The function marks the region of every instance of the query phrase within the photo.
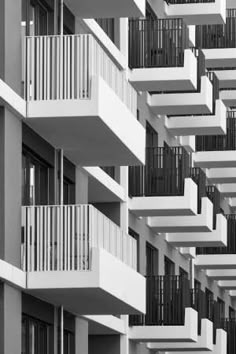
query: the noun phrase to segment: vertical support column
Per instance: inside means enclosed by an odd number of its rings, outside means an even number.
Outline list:
[[[61,306],[60,311],[60,327],[61,331],[59,332],[61,332],[60,343],[60,354],[64,354],[64,310],[63,306]]]
[[[121,203],[120,206],[120,226],[124,231],[128,233],[129,224],[129,220],[128,199],[128,167],[120,167],[120,183],[123,188],[124,188],[125,194],[125,202]],[[125,324],[126,332],[125,334],[120,336],[120,354],[129,354],[129,348],[128,327],[128,317],[129,316],[125,315],[120,317],[122,318]]]
[[[75,197],[75,203],[78,204],[88,204],[88,176],[86,172],[81,169],[83,168],[77,167],[76,168],[76,178]]]
[[[128,45],[129,47],[128,40],[128,18],[121,18],[120,21],[120,39],[119,37],[120,45],[120,49],[121,53],[125,56],[126,60],[126,67],[128,70],[128,60],[129,50]],[[125,72],[128,73],[128,71]]]
[[[84,319],[80,318],[76,318],[75,321],[75,354],[88,354],[88,321],[87,321]]]
[[[63,149],[61,149],[60,152],[60,205],[63,205],[64,203],[64,183],[63,185],[64,181],[64,156]]]
[[[21,320],[22,316],[21,293],[20,291],[4,283],[0,283],[0,345],[0,354],[19,354],[21,351],[21,337],[22,325]]]
[[[0,3],[0,66],[0,79],[4,80],[7,84],[19,94],[21,93],[21,71],[22,67],[21,62],[22,58],[21,43],[21,0],[1,0]]]
[[[194,289],[194,285],[195,273],[194,263],[194,259],[190,259],[189,263],[190,269],[190,286],[193,290]]]
[[[54,354],[58,354],[58,309],[55,305],[54,310]]]
[[[22,188],[21,184],[22,172],[22,123],[14,114],[4,107],[0,107],[0,197],[0,258],[20,268],[21,264],[21,201],[21,193]]]

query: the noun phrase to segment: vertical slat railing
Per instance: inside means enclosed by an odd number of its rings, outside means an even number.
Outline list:
[[[136,117],[137,105],[137,94],[126,78],[124,72],[118,68],[111,58],[92,35],[88,34],[79,34],[77,35],[53,36],[45,36],[25,37],[25,44],[24,66],[25,70],[25,97],[27,101],[42,100],[90,99],[91,95],[91,80],[93,76],[100,76],[110,87]]]
[[[22,254],[21,258],[22,262],[22,269],[28,271],[65,271],[82,270],[86,271],[91,269],[91,251],[93,247],[102,248],[129,266],[136,270],[137,268],[137,241],[127,234],[118,226],[94,207],[90,205],[64,205],[62,206],[26,206],[22,207]]]

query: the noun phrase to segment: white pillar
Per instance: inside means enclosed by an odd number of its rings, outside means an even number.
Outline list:
[[[80,318],[76,318],[75,321],[75,354],[88,354],[88,321],[84,319]]]
[[[88,204],[88,175],[82,168],[78,167],[76,167],[76,181],[75,186],[76,184],[75,191],[75,200],[76,204]]]
[[[194,259],[190,259],[189,265],[190,267],[190,286],[193,290],[194,289],[194,285],[195,273],[194,263]]]

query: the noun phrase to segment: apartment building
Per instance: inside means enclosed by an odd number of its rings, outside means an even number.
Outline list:
[[[150,354],[191,353],[236,354],[236,127],[236,2],[230,0],[0,0],[0,285],[0,354]]]

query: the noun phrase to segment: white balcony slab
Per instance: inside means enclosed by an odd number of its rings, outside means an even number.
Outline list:
[[[183,91],[196,90],[197,86],[197,60],[193,53],[190,49],[186,49],[184,53],[184,67],[170,67],[140,68],[136,68],[131,71],[129,76],[130,81],[133,85],[138,91]]]
[[[231,68],[236,67],[236,48],[215,48],[210,49],[202,49],[205,56],[206,66],[209,68]]]
[[[27,116],[26,123],[29,125],[45,139],[57,148],[63,148],[67,156],[77,165],[88,166],[109,165],[107,166],[137,164],[144,163],[145,159],[145,130],[126,106],[106,83],[101,77],[92,77],[91,99],[65,100],[47,100],[29,101],[27,107]]]
[[[229,293],[230,296],[234,298],[235,296],[236,298],[236,290],[230,290]]]
[[[236,88],[236,70],[214,70],[215,73],[219,81],[219,86],[221,89],[226,88]],[[236,59],[235,61],[235,66],[236,64]]]
[[[196,248],[194,247],[181,247],[180,246],[179,251],[181,254],[189,259],[195,259],[196,255]]]
[[[95,7],[93,0],[86,0],[88,1],[80,0],[65,0],[65,2],[70,9],[73,13],[75,15],[81,18],[105,18],[118,17],[116,18],[125,17],[136,17],[145,16],[145,0],[122,0],[118,2],[113,0],[98,0]]]
[[[220,98],[224,103],[227,107],[235,107],[236,105],[236,90],[232,89],[234,90],[221,90],[220,93]]]
[[[194,351],[194,352],[199,351],[212,351],[213,349],[213,324],[210,320],[206,319],[202,319],[201,322],[201,335],[198,336],[197,342],[191,343],[187,342],[183,343],[176,342],[178,343],[149,343],[147,344],[147,348],[152,351],[164,351],[166,354],[166,351],[171,352],[177,352],[181,351],[181,353],[183,352]]]
[[[104,314],[124,314],[145,312],[145,293],[146,289],[145,282],[145,278],[138,273],[104,250],[96,248],[92,248],[92,262],[91,271],[49,271],[27,272],[27,291],[34,295],[54,304],[63,305],[67,310],[77,314],[85,315]]]
[[[221,196],[227,198],[236,197],[236,184],[234,183],[229,183],[225,184],[220,184],[218,187],[218,189],[221,194]]]
[[[172,216],[170,217],[166,216],[148,217],[147,221],[147,225],[155,232],[160,233],[178,233],[211,232],[213,229],[213,205],[211,201],[205,196],[202,200],[202,208],[201,213],[196,215],[190,216]]]
[[[197,186],[191,178],[186,178],[184,182],[184,196],[165,196],[157,197],[159,196],[147,197],[146,196],[140,197],[134,197],[129,200],[129,210],[133,213],[140,217],[149,216],[162,216],[193,215],[197,215]]]
[[[225,22],[226,18],[226,0],[215,0],[214,2],[206,3],[201,3],[175,4],[169,5],[164,1],[164,11],[167,17],[182,17],[188,25],[216,24],[221,24]]]
[[[223,247],[227,245],[227,223],[226,218],[222,215],[218,213],[216,223],[216,230],[209,232],[204,232],[174,233],[170,233],[166,234],[166,241],[172,245],[172,246],[179,247]]]
[[[228,269],[236,269],[236,256],[233,254],[219,254],[217,255],[197,255],[195,261],[195,266],[201,269]]]
[[[192,156],[194,164],[195,167],[210,168],[220,168],[224,167],[227,168],[236,167],[236,151],[231,150],[229,151],[201,151],[193,153]]]
[[[205,77],[201,77],[201,85],[200,92],[171,93],[163,93],[148,95],[147,98],[147,103],[150,108],[154,114],[173,115],[183,115],[206,114],[211,114],[213,110],[213,104],[212,91],[213,93],[212,85],[207,76],[203,76]]]
[[[236,168],[212,168],[206,170],[206,174],[210,184],[219,184],[224,183],[222,184],[231,183],[236,183]]]
[[[236,269],[218,269],[216,270],[206,270],[206,274],[210,279],[217,280],[236,280]]]
[[[172,135],[178,136],[201,135],[221,135],[226,134],[226,118],[227,114],[226,112],[226,108],[224,104],[221,100],[216,100],[215,113],[211,115],[193,116],[195,115],[187,116],[177,116],[169,117],[165,119],[165,126]]]
[[[228,200],[230,208],[233,210],[235,210],[236,208],[236,198],[231,198]]]
[[[129,327],[129,339],[134,341],[143,342],[165,342],[169,343],[174,342],[172,343],[185,342],[197,342],[198,336],[197,334],[198,330],[197,312],[191,308],[185,308],[185,324],[181,326],[135,326]]]
[[[225,289],[226,290],[236,290],[236,280],[221,280],[217,282],[217,285],[221,288]]]
[[[88,173],[89,177],[88,184],[89,184],[88,191],[88,199],[90,203],[101,202],[125,202],[125,193],[124,188],[99,167],[84,167],[84,170]]]
[[[185,354],[194,354],[199,351],[202,354],[210,354],[208,353],[215,354],[226,354],[227,352],[227,335],[225,331],[221,329],[217,329],[216,332],[216,343],[211,351],[207,350],[206,351],[202,350],[187,350],[175,351],[175,354],[180,354],[184,351]],[[170,352],[166,351],[164,352],[161,353],[163,354],[170,354]]]

